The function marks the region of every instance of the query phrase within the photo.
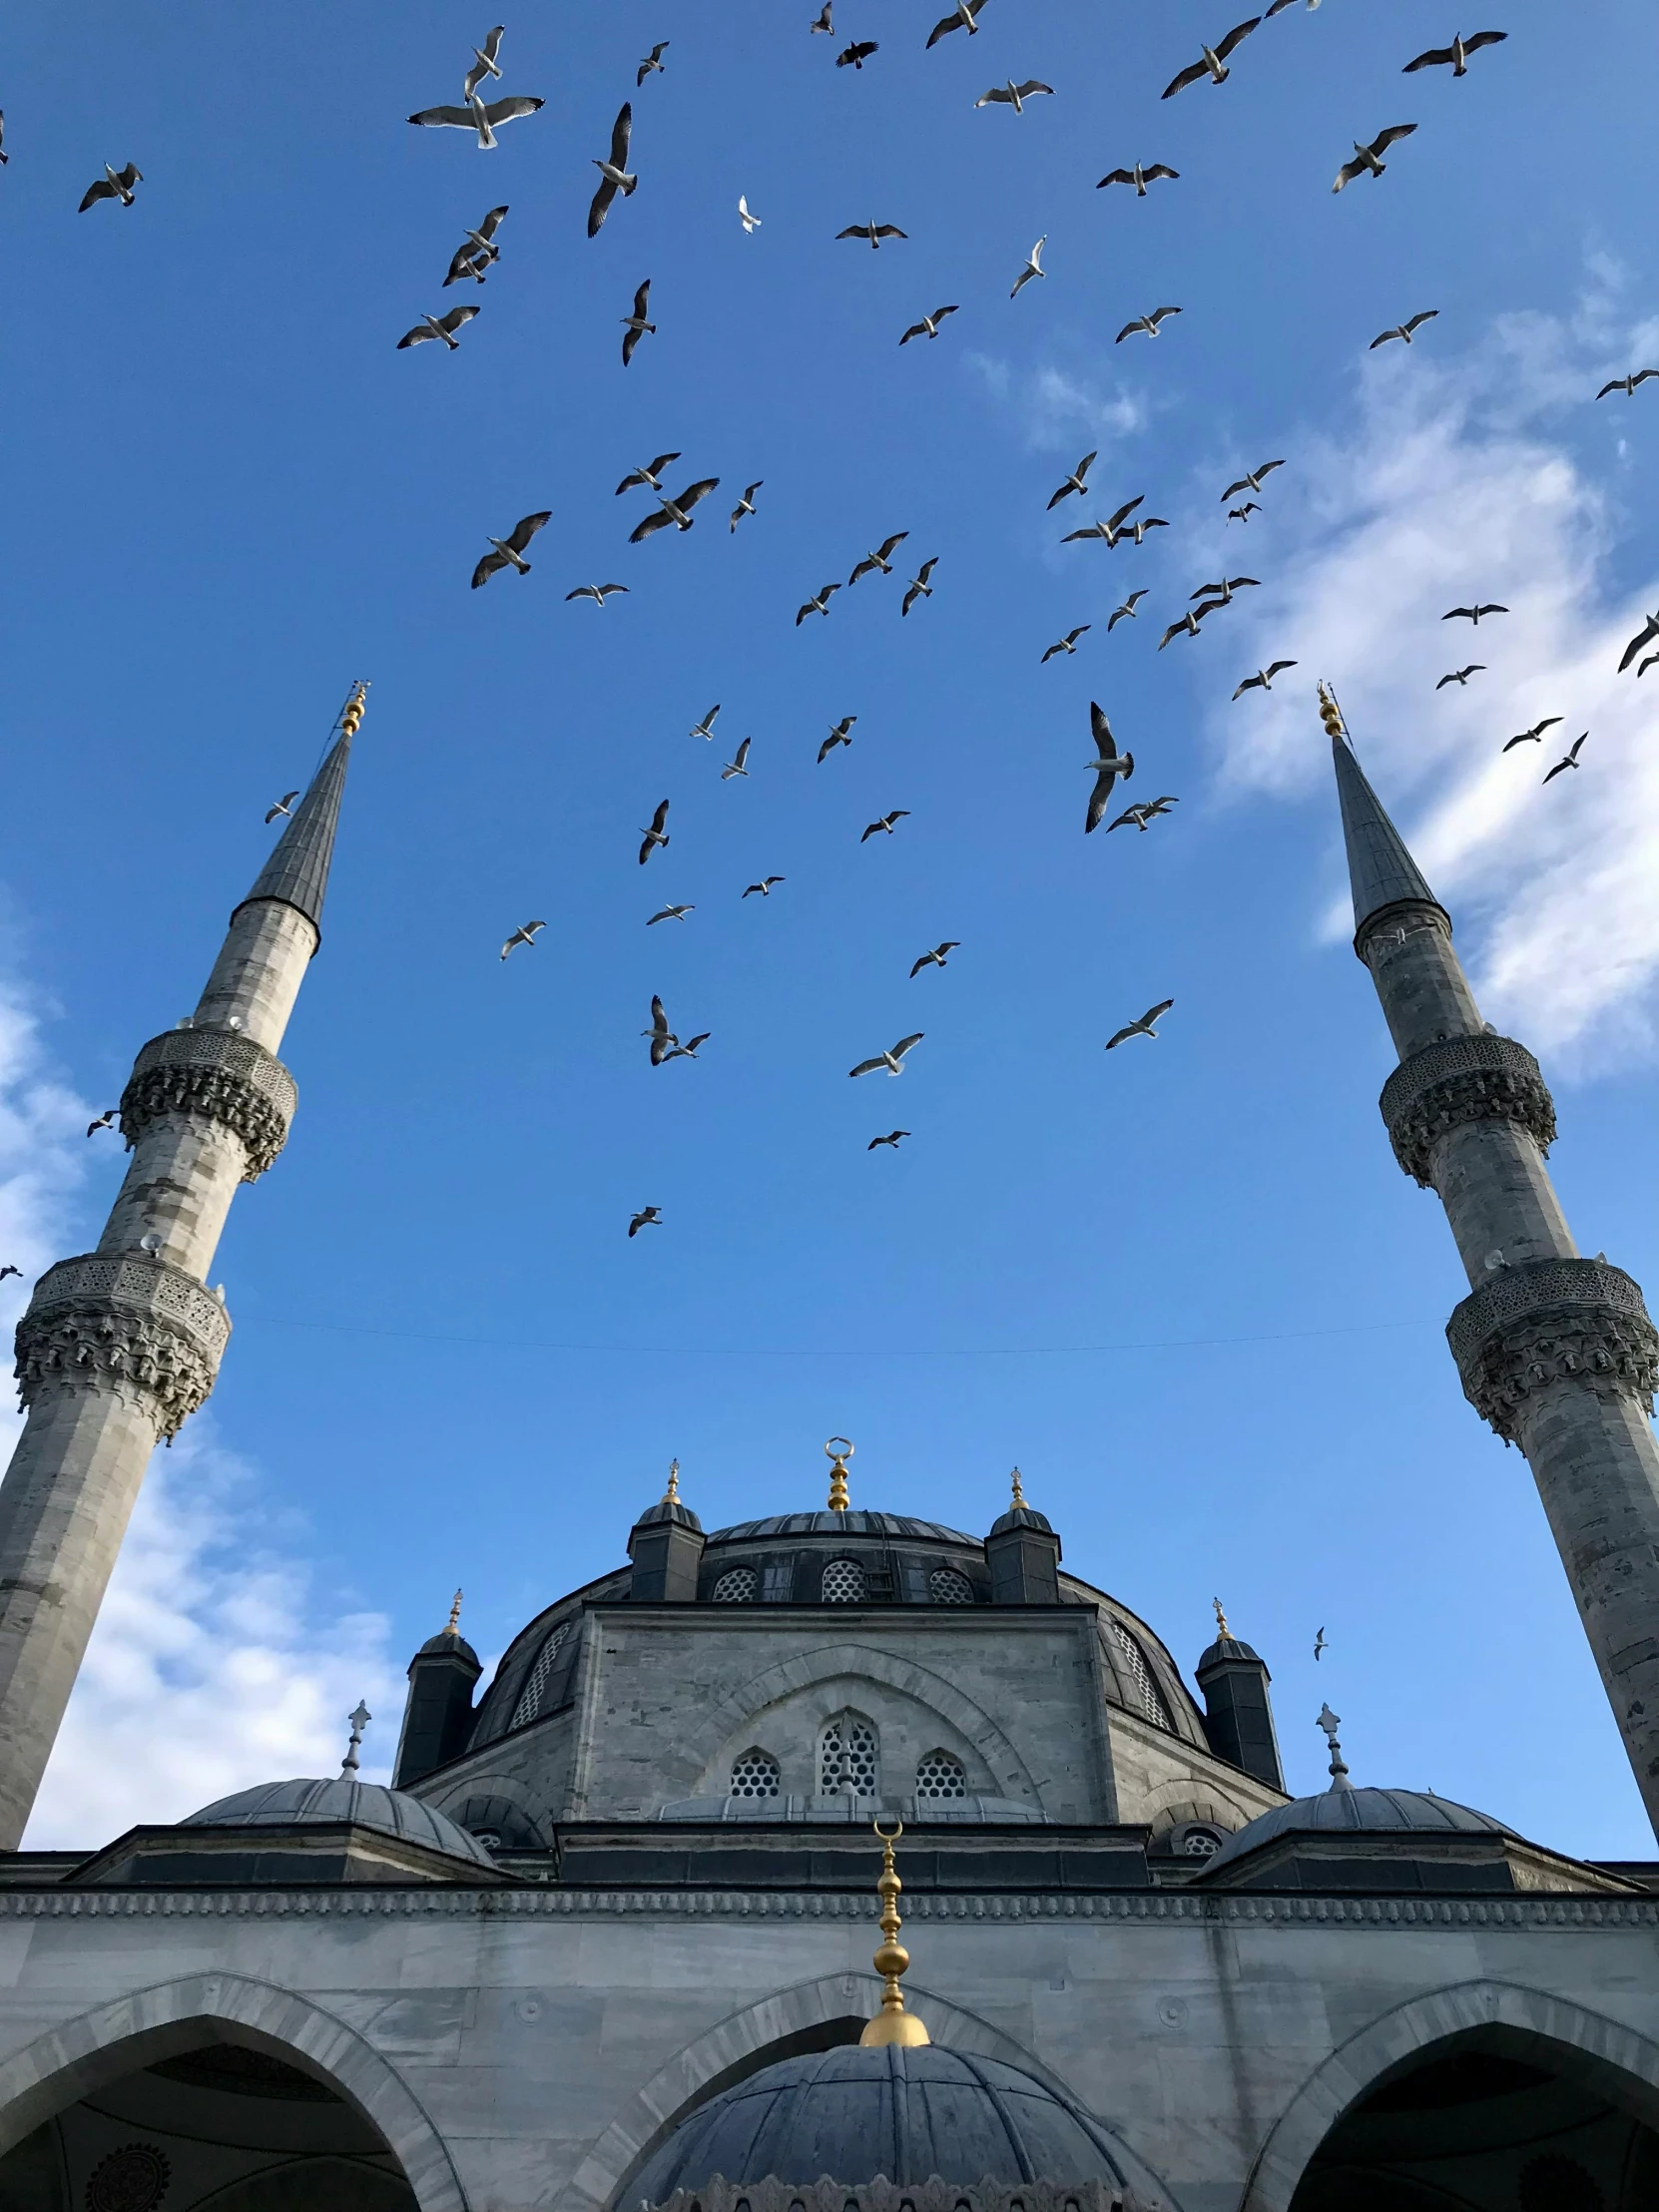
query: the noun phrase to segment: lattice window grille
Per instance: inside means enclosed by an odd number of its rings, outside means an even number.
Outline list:
[[[937,1748],[919,1762],[916,1774],[914,1795],[918,1801],[960,1800],[967,1796],[967,1777],[961,1762],[947,1752]]]
[[[974,1603],[972,1587],[966,1576],[954,1568],[942,1567],[932,1571],[927,1581],[932,1603],[945,1605],[965,1605]]]
[[[758,1589],[758,1576],[754,1567],[740,1566],[729,1570],[718,1578],[711,1593],[711,1602],[724,1603],[754,1602]]]
[[[1162,1694],[1152,1675],[1143,1650],[1137,1638],[1120,1621],[1113,1619],[1113,1630],[1146,1719],[1165,1730],[1172,1730],[1172,1722]]]
[[[836,1559],[828,1563],[823,1571],[822,1596],[825,1603],[857,1603],[864,1599],[866,1586],[864,1570],[855,1560]]]
[[[729,1795],[735,1798],[760,1799],[776,1799],[780,1794],[780,1765],[775,1757],[758,1748],[750,1748],[735,1761],[732,1769]]]
[[[859,1797],[875,1797],[877,1741],[873,1726],[856,1716],[844,1716],[830,1722],[824,1735],[821,1752],[821,1795],[836,1795],[848,1789]]]
[[[537,1657],[515,1707],[510,1726],[514,1729],[528,1725],[538,1717],[542,1700],[557,1657],[569,1634],[571,1624],[567,1622],[554,1629],[546,1639]]]
[[[1191,1828],[1185,1835],[1181,1848],[1183,1855],[1199,1859],[1208,1859],[1216,1855],[1222,1847],[1222,1840],[1216,1832],[1202,1828]]]

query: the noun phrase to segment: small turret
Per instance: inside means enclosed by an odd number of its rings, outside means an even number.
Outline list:
[[[672,1460],[664,1498],[643,1513],[630,1532],[627,1549],[634,1566],[629,1595],[634,1602],[690,1602],[696,1599],[698,1576],[706,1540],[699,1517],[679,1498],[679,1462]]]
[[[994,1523],[984,1545],[991,1578],[993,1604],[1055,1604],[1059,1602],[1057,1573],[1061,1550],[1060,1541],[1044,1515],[1029,1506],[1024,1496],[1020,1471],[1016,1466],[1011,1473],[1011,1506]]]
[[[472,1693],[482,1670],[479,1659],[458,1628],[462,1591],[456,1590],[447,1626],[422,1645],[407,1669],[409,1686],[394,1765],[392,1788],[404,1789],[459,1755],[464,1748],[473,1713]]]
[[[1251,1647],[1232,1636],[1220,1599],[1215,1600],[1218,1636],[1200,1657],[1195,1676],[1205,1699],[1204,1727],[1212,1752],[1279,1791],[1285,1786],[1269,1691],[1270,1670]]]

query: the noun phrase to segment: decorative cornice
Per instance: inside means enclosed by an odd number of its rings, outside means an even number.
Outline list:
[[[1641,1289],[1627,1274],[1603,1261],[1575,1259],[1534,1262],[1501,1269],[1455,1308],[1445,1331],[1468,1400],[1507,1443],[1520,1440],[1519,1410],[1528,1398],[1560,1382],[1634,1396],[1651,1412],[1659,1376],[1659,1338],[1646,1312]]]
[[[50,1387],[129,1388],[145,1399],[160,1434],[170,1438],[210,1394],[231,1329],[230,1317],[221,1302],[190,1274],[141,1253],[115,1256],[90,1255],[59,1262],[41,1277],[16,1332],[16,1373],[25,1409]]]
[[[497,1919],[501,1918],[833,1921],[873,1926],[867,1893],[581,1891],[528,1886],[496,1890],[344,1887],[314,1890],[0,1890],[0,1919]],[[1025,1924],[1058,1920],[1139,1925],[1378,1929],[1395,1927],[1599,1931],[1659,1930],[1659,1897],[1560,1895],[1424,1898],[1158,1892],[1133,1893],[913,1897],[910,1921],[983,1921]]]
[[[860,2184],[842,2184],[827,2176],[812,2184],[785,2184],[772,2174],[757,2183],[731,2183],[719,2174],[695,2190],[676,2189],[654,2212],[1151,2212],[1144,2197],[1126,2186],[1096,2178],[1069,2185],[1042,2180],[1001,2184],[987,2176],[973,2185],[948,2184],[935,2174],[923,2185],[898,2186],[882,2176]]]
[[[120,1104],[121,1130],[131,1148],[150,1123],[168,1113],[206,1116],[226,1128],[242,1141],[248,1159],[242,1180],[252,1182],[272,1165],[283,1147],[297,1099],[296,1086],[286,1067],[275,1055],[246,1035],[217,1027],[167,1031],[142,1046]]]
[[[1487,1033],[1448,1039],[1431,1045],[1398,1065],[1383,1087],[1379,1104],[1398,1165],[1422,1187],[1432,1187],[1430,1161],[1436,1142],[1453,1127],[1485,1119],[1504,1119],[1525,1128],[1545,1155],[1557,1134],[1553,1103],[1534,1056],[1510,1038]]]

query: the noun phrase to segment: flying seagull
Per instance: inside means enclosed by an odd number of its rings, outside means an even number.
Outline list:
[[[470,278],[482,284],[489,265],[500,258],[500,248],[494,244],[495,234],[509,210],[503,205],[489,211],[476,228],[467,232],[465,241],[452,258],[444,282],[444,287],[458,280]]]
[[[132,207],[135,198],[134,187],[144,178],[130,160],[119,173],[106,164],[104,177],[90,185],[77,212],[87,212],[98,200],[117,199],[126,207]]]
[[[763,220],[753,214],[748,208],[746,195],[740,194],[738,212],[746,236],[753,236],[756,230],[762,226]]]
[[[1175,1004],[1172,997],[1151,1007],[1139,1019],[1118,1030],[1107,1042],[1105,1049],[1109,1051],[1129,1039],[1140,1035],[1155,1040],[1158,1034],[1155,1024]]]
[[[626,475],[616,488],[615,496],[620,496],[629,489],[639,487],[648,488],[660,494],[662,489],[661,476],[665,468],[681,457],[680,452],[669,452],[655,457],[650,463],[636,468]]]
[[[1399,325],[1386,329],[1374,338],[1368,349],[1374,350],[1391,340],[1402,340],[1408,345],[1413,342],[1413,334],[1424,322],[1437,316],[1438,310],[1425,310],[1415,313]]]
[[[641,831],[642,841],[638,856],[639,864],[644,865],[655,848],[666,845],[672,840],[664,826],[669,812],[670,802],[666,799],[656,808],[650,827]]]
[[[1096,780],[1089,800],[1085,824],[1085,833],[1090,833],[1097,828],[1111,802],[1115,785],[1119,777],[1128,780],[1134,773],[1133,754],[1119,753],[1106,716],[1096,703],[1090,702],[1091,732],[1097,749],[1097,757],[1087,765]]]
[[[1640,662],[1637,668],[1637,674],[1638,680],[1651,667],[1659,663],[1659,653],[1649,656]]]
[[[799,609],[796,619],[796,626],[800,627],[805,618],[814,612],[827,617],[829,611],[828,600],[836,591],[841,588],[838,581],[826,584]]]
[[[601,182],[591,202],[586,233],[591,239],[597,235],[619,190],[625,198],[633,195],[637,185],[637,176],[628,172],[627,167],[632,125],[631,103],[624,103],[614,123],[609,157],[592,164],[601,171]]]
[[[872,221],[863,225],[850,226],[835,235],[837,240],[852,238],[867,240],[872,250],[878,250],[881,240],[885,238],[907,239],[907,234],[891,224],[876,224]]]
[[[626,585],[614,582],[595,585],[591,584],[575,588],[565,595],[567,603],[580,599],[591,599],[596,605],[603,607],[608,596],[615,594],[627,594],[629,589]]]
[[[284,795],[269,809],[264,819],[268,827],[275,819],[289,817],[292,801],[299,795],[297,788]]]
[[[925,42],[925,47],[930,49],[940,38],[960,28],[964,28],[972,35],[978,31],[977,19],[986,0],[956,0],[953,9],[934,26]]]
[[[1323,1625],[1318,1629],[1314,1651],[1314,1657],[1317,1663],[1321,1657],[1324,1649],[1329,1647],[1325,1629]]]
[[[1539,722],[1529,729],[1510,738],[1500,750],[1505,753],[1520,744],[1528,742],[1541,742],[1542,735],[1547,729],[1560,723],[1563,718],[1559,716],[1552,716]]]
[[[693,726],[688,733],[691,737],[712,741],[713,724],[721,711],[721,706],[717,703],[706,715],[701,722]]]
[[[1581,746],[1586,740],[1589,733],[1585,731],[1572,745],[1566,755],[1549,770],[1542,782],[1546,784],[1565,771],[1578,769],[1581,764],[1578,757]]]
[[[18,1267],[9,1264],[0,1268],[0,1282],[3,1282],[6,1278],[14,1276],[22,1280],[22,1271]]]
[[[410,124],[421,127],[446,127],[474,130],[478,150],[495,150],[498,144],[494,131],[502,124],[534,114],[545,104],[541,98],[517,96],[486,104],[475,90],[465,106],[438,106],[412,115],[407,119]]]
[[[1094,522],[1066,535],[1061,542],[1067,543],[1094,537],[1104,540],[1109,549],[1114,548],[1124,530],[1126,517],[1145,499],[1142,493],[1122,505],[1109,517]]]
[[[1093,626],[1089,624],[1083,624],[1074,628],[1063,637],[1047,648],[1041,657],[1041,665],[1045,665],[1050,659],[1059,654],[1074,655],[1076,651],[1076,641]]]
[[[1481,603],[1470,607],[1460,606],[1447,611],[1440,620],[1467,619],[1476,627],[1483,617],[1498,613],[1505,613],[1509,611],[1506,607],[1497,603]]]
[[[463,86],[463,100],[470,102],[486,76],[501,81],[502,73],[498,65],[498,57],[505,26],[498,25],[489,30],[482,48],[474,48],[474,65],[467,71]]]
[[[1214,609],[1230,604],[1236,589],[1248,587],[1260,588],[1259,580],[1243,576],[1228,578],[1224,575],[1220,581],[1200,587],[1188,596],[1193,599],[1210,599],[1211,604],[1200,608],[1198,612],[1201,617]]]
[[[1387,167],[1380,158],[1393,142],[1413,133],[1418,126],[1412,124],[1385,128],[1369,146],[1355,141],[1355,157],[1340,169],[1332,190],[1336,194],[1365,173],[1379,178]]]
[[[1633,396],[1637,387],[1650,378],[1659,377],[1659,369],[1645,368],[1607,382],[1595,395],[1598,400],[1616,391],[1622,392],[1627,396]]]
[[[1125,325],[1120,331],[1115,342],[1120,343],[1130,334],[1143,332],[1154,337],[1159,335],[1161,322],[1170,316],[1183,311],[1179,306],[1165,305],[1135,319]]]
[[[551,519],[551,509],[522,517],[506,539],[492,537],[488,540],[494,550],[479,561],[471,578],[471,588],[477,589],[498,571],[511,567],[521,574],[528,574],[531,564],[522,556],[534,534]]]
[[[836,58],[836,68],[851,67],[861,72],[864,60],[878,51],[878,41],[852,41]]]
[[[1402,68],[1402,73],[1411,73],[1432,66],[1451,66],[1454,77],[1460,78],[1466,74],[1467,57],[1480,49],[1507,40],[1507,32],[1490,30],[1477,33],[1467,39],[1455,34],[1449,47],[1425,50]]]
[[[900,1141],[910,1136],[910,1131],[896,1129],[884,1135],[876,1137],[870,1140],[866,1147],[866,1151],[885,1146],[896,1150]],[[15,1273],[21,1271],[11,1270]]]
[[[648,918],[647,927],[666,919],[680,920],[695,909],[695,903],[679,903],[666,906]]]
[[[500,957],[505,962],[513,948],[521,945],[534,946],[538,932],[547,926],[546,920],[531,920],[515,929],[502,946]]]
[[[925,967],[932,965],[942,969],[948,964],[947,957],[950,952],[958,948],[960,940],[941,940],[939,944],[926,951],[915,960],[909,972],[911,980]]]
[[[1460,687],[1464,686],[1469,676],[1474,673],[1485,672],[1485,664],[1467,664],[1462,668],[1445,674],[1436,682],[1435,690],[1443,688],[1448,684],[1455,683]]]
[[[833,36],[831,16],[832,0],[825,0],[825,4],[820,14],[810,25],[810,30],[815,33],[824,33]]]
[[[781,874],[773,874],[748,886],[742,895],[744,899],[756,892],[769,898],[771,889],[774,885],[785,881],[786,877]]]
[[[1096,451],[1090,450],[1067,476],[1060,487],[1053,493],[1047,504],[1050,511],[1064,498],[1074,493],[1083,495],[1087,492],[1086,478],[1088,470],[1096,456]]]
[[[1146,532],[1153,528],[1169,526],[1166,518],[1150,517],[1137,518],[1124,533],[1130,537],[1137,548],[1143,543]]]
[[[721,772],[721,780],[731,780],[735,778],[746,778],[749,773],[747,764],[753,738],[746,736],[740,743],[733,762],[725,765]]]
[[[99,1131],[112,1127],[119,1109],[110,1109],[89,1124],[86,1133],[88,1139]]]
[[[3,143],[0,143],[0,165],[9,164],[9,156],[3,150]],[[4,112],[0,110],[0,142],[3,142],[4,124]],[[9,1272],[20,1272],[14,1269]]]
[[[906,616],[918,599],[932,596],[932,587],[928,579],[937,563],[938,557],[934,555],[921,564],[915,577],[908,582],[900,608],[901,616]]]
[[[1135,619],[1138,600],[1148,595],[1146,589],[1142,588],[1131,593],[1124,603],[1114,610],[1108,620],[1107,626],[1108,634],[1118,621],[1125,618]]]
[[[739,502],[732,512],[730,519],[730,531],[735,532],[740,520],[746,515],[753,516],[756,511],[753,503],[754,495],[761,487],[764,480],[759,480],[747,486]]]
[[[672,525],[683,532],[694,526],[690,510],[718,486],[719,478],[696,481],[672,499],[659,492],[659,512],[646,517],[630,534],[629,543],[640,543],[652,535]]]
[[[1221,504],[1244,490],[1259,493],[1263,490],[1262,478],[1285,464],[1284,459],[1275,459],[1259,466],[1228,487],[1221,496]]]
[[[888,1050],[858,1064],[849,1071],[849,1077],[854,1078],[883,1069],[892,1077],[902,1074],[904,1057],[914,1045],[922,1041],[923,1033],[918,1032],[900,1039]]]
[[[702,1032],[689,1038],[683,1043],[676,1041],[672,1050],[665,1053],[664,1058],[668,1061],[681,1057],[696,1059],[698,1055],[698,1048],[709,1039],[711,1032]]]
[[[1659,635],[1659,612],[1646,618],[1642,629],[1626,648],[1619,663],[1619,672],[1623,672],[1643,649]]]
[[[465,304],[456,306],[441,316],[423,314],[420,323],[408,330],[397,342],[395,349],[406,349],[423,342],[439,340],[450,350],[458,350],[458,342],[455,333],[481,311],[476,305]]]
[[[856,564],[848,580],[849,587],[854,584],[863,576],[878,570],[884,575],[891,574],[891,555],[897,545],[907,537],[908,531],[900,531],[885,538],[877,550],[869,553]]]
[[[829,735],[821,745],[817,758],[820,766],[836,746],[850,747],[850,733],[851,725],[859,718],[850,714],[843,717],[840,722],[830,728]]]
[[[993,104],[1010,105],[1016,114],[1023,113],[1025,101],[1037,95],[1052,95],[1054,88],[1037,80],[1029,80],[1016,85],[1010,78],[1003,86],[991,88],[973,103],[976,109]]]
[[[1164,795],[1155,801],[1139,803],[1132,806],[1108,825],[1108,833],[1120,827],[1132,825],[1144,834],[1151,821],[1168,814],[1170,808],[1178,802],[1173,795]]]
[[[1300,665],[1294,660],[1275,660],[1268,667],[1242,681],[1232,696],[1235,701],[1245,692],[1253,688],[1259,688],[1270,692],[1272,688],[1272,678],[1283,671]]]
[[[1230,71],[1226,64],[1233,53],[1246,37],[1258,27],[1262,17],[1254,17],[1234,27],[1212,48],[1207,45],[1201,46],[1201,59],[1178,73],[1160,97],[1167,99],[1207,76],[1218,86],[1228,78]]]
[[[647,278],[637,287],[630,316],[622,318],[625,334],[622,344],[622,364],[628,367],[641,335],[656,333],[656,324],[647,318],[651,279]]]
[[[1045,277],[1047,273],[1041,267],[1040,259],[1046,240],[1046,234],[1036,242],[1015,281],[1010,293],[1011,298],[1016,296],[1021,288],[1033,277]]]
[[[867,826],[860,836],[860,843],[879,831],[892,835],[897,821],[908,816],[910,810],[893,810],[877,821]]]
[[[957,304],[947,304],[934,309],[930,315],[926,315],[906,329],[898,341],[901,346],[915,337],[935,338],[938,333],[937,325],[947,316],[959,310]]]
[[[655,44],[650,52],[638,65],[636,83],[636,89],[642,88],[648,75],[654,72],[664,72],[665,66],[661,59],[671,41],[664,40]]]
[[[1116,184],[1132,185],[1138,197],[1145,197],[1148,184],[1159,179],[1178,180],[1180,173],[1165,164],[1159,163],[1145,168],[1138,162],[1130,167],[1116,169],[1100,180],[1096,189],[1103,189]]]
[[[669,1055],[671,1047],[678,1047],[678,1036],[671,1030],[661,997],[654,995],[651,1001],[651,1026],[641,1034],[650,1040],[650,1060],[653,1067],[660,1066]]]
[[[631,1217],[628,1229],[628,1235],[630,1239],[634,1238],[642,1227],[662,1225],[660,1208],[654,1205],[645,1207]]]
[[[1167,627],[1160,642],[1159,650],[1163,651],[1178,634],[1193,637],[1199,636],[1199,625],[1210,608],[1206,605],[1195,610],[1191,609]]]
[[[1230,522],[1235,519],[1248,523],[1249,513],[1263,511],[1256,501],[1245,501],[1241,506],[1230,508],[1228,512],[1227,521]]]

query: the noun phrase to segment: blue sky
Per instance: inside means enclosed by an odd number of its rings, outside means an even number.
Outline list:
[[[350,678],[372,677],[318,955],[286,1040],[302,1104],[283,1160],[237,1204],[219,1259],[237,1329],[212,1408],[149,1502],[36,1829],[90,1843],[286,1761],[315,1770],[362,1685],[389,1757],[403,1660],[465,1584],[467,1633],[491,1654],[543,1603],[614,1562],[673,1454],[706,1525],[820,1502],[829,1432],[855,1438],[854,1499],[985,1529],[1017,1459],[1077,1570],[1144,1614],[1189,1669],[1211,1633],[1211,1593],[1270,1661],[1292,1783],[1318,1786],[1328,1696],[1358,1780],[1435,1786],[1570,1851],[1640,1855],[1651,1842],[1527,1472],[1463,1404],[1440,1328],[1464,1285],[1438,1207],[1394,1169],[1374,1101],[1391,1060],[1368,979],[1343,941],[1335,802],[1311,687],[1324,674],[1442,897],[1492,1019],[1541,1050],[1563,1126],[1552,1168],[1580,1242],[1655,1282],[1653,763],[1619,645],[1653,604],[1658,387],[1594,404],[1602,380],[1658,357],[1649,10],[1510,4],[1464,80],[1400,66],[1457,27],[1439,0],[1286,10],[1240,47],[1228,84],[1157,97],[1229,9],[990,0],[980,33],[923,50],[932,0],[837,0],[835,41],[808,35],[809,6],[645,0],[508,19],[505,88],[547,98],[492,154],[401,119],[455,92],[484,17],[432,0],[338,11],[297,1],[272,15],[67,4],[0,29],[9,571],[0,603],[10,798],[0,838],[0,1224],[30,1270],[94,1241],[122,1159],[76,1126],[116,1099],[137,1045],[187,1010],[269,841],[264,809],[311,770]],[[399,351],[469,223],[511,208],[462,348]],[[1141,764],[1127,798],[1180,797],[1150,833],[1082,836],[1091,697]],[[645,502],[618,479],[666,448],[722,482],[690,533],[626,544]],[[591,164],[628,96],[640,189],[587,241]],[[1504,737],[1549,711],[1593,730],[1583,772],[1551,784]],[[466,589],[488,535],[545,506],[531,574]],[[1262,579],[1193,640],[1156,641],[1216,566]],[[1112,552],[1060,536],[1138,492],[1171,526]],[[797,630],[798,604],[900,528],[902,573],[864,581]],[[705,1056],[653,1072],[639,1036],[656,990]],[[1330,193],[1353,139],[1407,120],[1383,178]],[[145,172],[136,207],[74,210],[105,160]],[[1448,638],[1439,611],[1471,595],[1510,603],[1509,626]],[[900,1084],[844,1071],[910,1029],[925,1031]],[[1225,524],[1222,486],[1282,455],[1247,525]],[[623,371],[619,321],[646,276],[657,329]],[[971,103],[1007,75],[1055,85],[1021,117]],[[1136,158],[1182,172],[1143,200],[1094,180]],[[1103,1055],[1117,1025],[1173,994],[1163,1037]],[[637,830],[666,796],[674,843],[640,868]],[[877,254],[833,234],[870,216],[909,233]],[[1299,661],[1270,698],[1231,690],[1270,656]],[[1432,305],[1417,344],[1367,350],[1380,329]],[[901,582],[933,554],[935,596],[900,619]],[[1115,331],[1161,303],[1182,305],[1156,342]],[[1087,448],[1093,496],[1044,504]],[[896,344],[906,323],[950,300],[938,341]],[[880,41],[862,73],[832,66],[850,35]],[[667,71],[634,92],[635,61],[665,36]],[[548,930],[503,965],[501,939],[531,915]],[[946,935],[962,950],[912,982],[914,955]],[[818,742],[851,712],[854,744],[817,766]],[[1038,666],[1044,646],[1087,621],[1078,656]],[[1007,296],[1039,232],[1048,276]],[[755,477],[758,514],[732,534],[726,511]],[[1487,674],[1436,693],[1440,670],[1479,657]],[[625,581],[603,612],[564,592]],[[718,775],[752,734],[749,781]],[[719,700],[716,745],[685,734]]]

